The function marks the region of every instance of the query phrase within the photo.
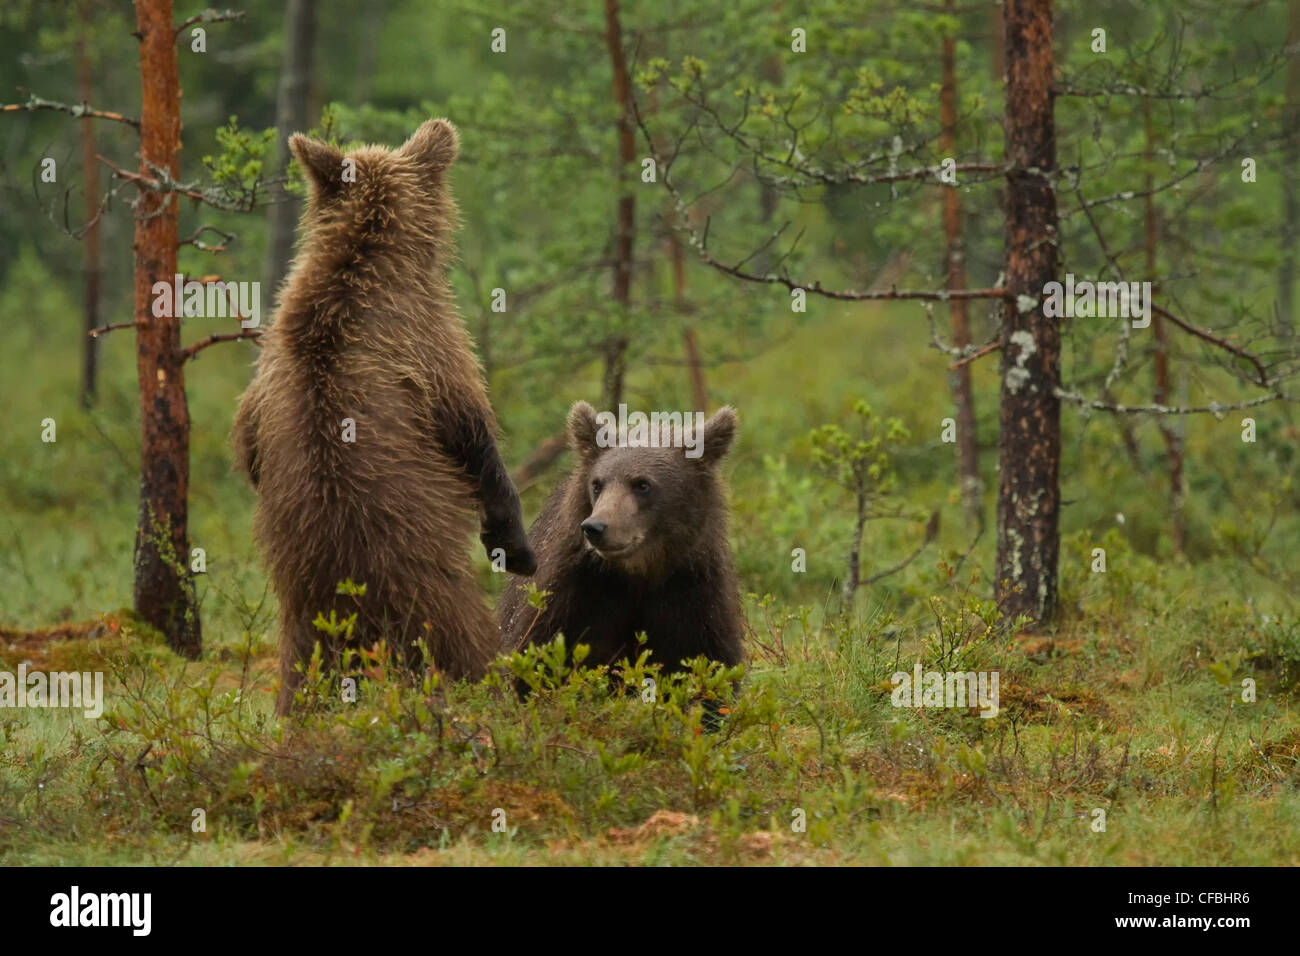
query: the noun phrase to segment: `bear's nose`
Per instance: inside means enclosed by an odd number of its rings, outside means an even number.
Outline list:
[[[588,518],[581,523],[581,527],[585,536],[590,542],[594,543],[598,542],[606,529],[607,525],[593,518]]]

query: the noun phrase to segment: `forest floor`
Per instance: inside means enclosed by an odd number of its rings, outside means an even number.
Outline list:
[[[718,676],[662,689],[659,701],[613,692],[601,672],[563,673],[521,703],[498,685],[413,688],[372,662],[355,704],[332,701],[323,676],[295,719],[283,723],[269,716],[275,683],[274,656],[263,640],[213,647],[201,663],[183,663],[122,616],[35,634],[0,633],[0,669],[107,671],[109,708],[97,724],[65,710],[0,711],[0,859],[8,864],[315,864],[772,863],[1138,865],[1300,864],[1300,716],[1268,676],[1262,641],[1231,609],[1190,608],[1130,628],[1104,614],[1079,617],[1049,637],[1000,637],[982,626],[978,602],[955,593],[939,616],[971,639],[954,648],[951,667],[977,670],[998,659],[1001,712],[991,720],[970,709],[892,707],[889,677],[902,640],[844,629],[833,643],[770,616],[762,651],[716,731],[705,726],[698,697],[727,692]],[[1243,703],[1238,673],[1260,676],[1256,703]],[[542,661],[517,659],[517,673],[547,671]],[[638,688],[645,674],[635,667],[620,678]]]

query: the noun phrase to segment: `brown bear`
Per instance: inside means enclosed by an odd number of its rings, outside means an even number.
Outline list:
[[[258,490],[254,530],[280,603],[280,692],[276,710],[286,715],[302,679],[298,670],[321,640],[326,662],[336,663],[345,643],[312,625],[317,614],[357,615],[352,644],[365,647],[383,639],[412,666],[418,663],[417,641],[426,640],[435,668],[454,678],[478,678],[499,648],[499,636],[472,569],[467,543],[477,523],[488,554],[512,573],[531,574],[536,565],[523,528],[519,498],[495,444],[496,424],[481,371],[446,279],[457,215],[446,177],[458,151],[458,135],[449,121],[425,122],[401,148],[365,147],[349,153],[297,134],[289,142],[311,185],[299,248],[263,347],[254,380],[241,400],[232,436],[238,462]],[[364,596],[339,595],[337,586],[346,579],[366,587]]]
[[[661,664],[665,673],[681,671],[683,660],[702,655],[730,666],[742,661],[743,628],[737,581],[728,544],[726,502],[718,465],[733,441],[738,419],[733,409],[725,406],[704,424],[703,435],[683,447],[636,447],[623,432],[601,426],[590,404],[579,401],[568,417],[569,442],[579,464],[555,491],[529,533],[538,557],[537,586],[550,593],[541,612],[527,604],[522,586],[507,586],[500,609],[505,650],[551,641],[561,631],[569,647],[582,643],[591,648],[584,665],[595,666],[638,657],[637,632],[645,632],[651,662]]]

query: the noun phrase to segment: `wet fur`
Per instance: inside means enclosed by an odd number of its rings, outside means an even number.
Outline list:
[[[597,448],[591,422],[592,409],[585,402],[577,404],[570,416],[570,441],[580,464],[556,489],[529,534],[538,558],[537,587],[552,592],[541,613],[526,603],[523,588],[510,584],[499,607],[505,649],[551,640],[557,632],[563,632],[569,647],[582,642],[591,648],[586,663],[593,666],[638,656],[635,633],[646,632],[652,661],[662,664],[666,673],[680,670],[681,660],[701,655],[732,666],[743,659],[743,631],[738,586],[728,544],[724,488],[716,466],[730,444],[736,416],[728,407],[714,417],[712,443],[706,426],[705,453],[701,459],[687,459],[681,448]],[[590,481],[595,473],[632,478],[643,474],[651,478],[661,506],[652,525],[629,530],[629,538],[644,537],[639,548],[624,561],[603,558],[584,538],[580,524],[594,512]]]
[[[258,489],[255,533],[280,603],[281,713],[287,713],[301,679],[295,672],[321,640],[330,661],[343,649],[311,625],[318,613],[358,614],[356,642],[368,645],[382,638],[415,664],[415,641],[426,638],[436,667],[451,677],[478,678],[499,647],[496,627],[471,567],[468,545],[477,526],[486,546],[504,548],[509,569],[529,573],[534,563],[522,530],[517,494],[495,448],[496,425],[482,374],[445,277],[458,215],[445,178],[458,149],[457,132],[444,120],[428,121],[399,151],[373,146],[354,151],[355,182],[343,182],[341,152],[298,135],[290,141],[313,186],[297,257],[282,290],[276,317],[265,337],[255,380],[242,398],[232,436],[238,461]],[[363,599],[336,595],[336,585],[347,578],[368,587]],[[342,441],[344,418],[355,420],[355,444]]]

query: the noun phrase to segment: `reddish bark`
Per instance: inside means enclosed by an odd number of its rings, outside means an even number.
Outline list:
[[[693,400],[697,411],[708,412],[708,397],[705,379],[695,329],[689,326],[684,331],[685,346],[691,376]]]
[[[135,312],[137,324],[137,366],[142,428],[140,508],[135,549],[134,607],[138,616],[165,634],[171,648],[184,656],[197,657],[201,648],[201,631],[189,561],[187,518],[189,418],[184,383],[179,317],[152,315],[153,283],[171,283],[176,272],[178,231],[176,194],[141,187],[136,212],[134,248]],[[180,87],[171,0],[136,0],[142,91],[139,176],[152,178],[156,167],[177,178],[180,141]]]
[[[685,224],[674,222],[665,239],[672,275],[674,308],[684,321],[683,339],[696,410],[707,413],[708,403],[705,377],[694,326],[686,317],[689,311],[686,295],[687,280],[684,249],[677,226]],[[667,155],[670,150],[667,136],[661,133],[656,140],[656,151],[658,155]],[[658,89],[653,89],[650,94],[650,105],[653,112],[658,110]],[[664,214],[671,221],[679,218],[675,209],[671,204]]]
[[[695,409],[704,412],[708,412],[708,401],[705,377],[694,326],[687,321],[683,335]],[[685,316],[687,312],[685,258],[681,241],[677,232],[673,231],[667,236],[667,241],[672,269],[674,300],[674,306],[679,315]]]
[[[963,502],[968,515],[982,526],[981,486],[979,471],[976,423],[969,362],[958,366],[950,372],[949,382],[956,411],[957,435],[956,449]],[[943,216],[946,250],[946,288],[951,291],[965,289],[967,284],[963,238],[961,198],[957,186],[952,186],[944,190]],[[941,126],[939,148],[943,156],[955,158],[955,129],[957,121],[957,95],[955,65],[955,37],[948,35],[943,39],[942,58],[942,82],[940,98]],[[952,299],[950,303],[953,342],[956,347],[967,347],[971,341],[968,318],[967,299]],[[950,15],[954,12],[953,0],[945,0],[945,12]]]
[[[614,100],[618,108],[619,188],[613,269],[613,299],[624,319],[629,308],[635,232],[635,197],[631,176],[635,158],[634,117],[631,88],[622,38],[618,0],[605,0],[606,38],[612,71]],[[604,397],[609,408],[616,408],[622,398],[628,342],[625,332],[621,329],[607,341],[605,352]]]
[[[1001,3],[996,1],[989,4],[990,22],[991,70],[993,79],[1000,84],[1004,81],[1005,67],[1004,18]]]
[[[520,491],[532,485],[568,448],[568,437],[567,432],[562,431],[545,439],[512,474],[512,481]]]
[[[1006,217],[1006,290],[1016,298],[1007,302],[1002,332],[1002,375],[999,452],[1000,470],[996,572],[998,604],[1008,616],[1026,615],[1040,623],[1048,621],[1056,610],[1059,537],[1060,400],[1055,393],[1060,381],[1060,331],[1057,321],[1043,315],[1044,286],[1057,276],[1058,218],[1052,179],[1056,172],[1052,82],[1053,66],[1053,17],[1051,0],[1004,0],[1006,65],[1005,152],[1008,163]]]

